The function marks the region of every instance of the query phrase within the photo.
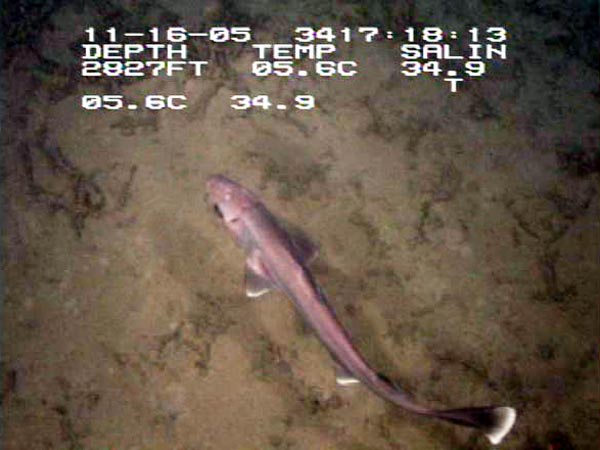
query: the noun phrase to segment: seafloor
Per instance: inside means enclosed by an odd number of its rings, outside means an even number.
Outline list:
[[[168,78],[80,80],[74,51],[89,23],[130,27],[178,19],[188,27],[236,17],[214,1],[201,21],[179,2],[165,7],[153,2],[127,2],[128,8],[84,2],[47,9],[7,46],[4,73],[8,89],[3,141],[5,174],[3,349],[3,437],[5,450],[82,449],[356,450],[483,449],[489,445],[477,432],[404,414],[363,388],[338,389],[329,356],[281,293],[250,301],[244,297],[242,254],[206,204],[204,184],[209,174],[224,173],[257,192],[274,213],[303,228],[321,247],[313,272],[367,360],[423,402],[435,406],[509,404],[519,410],[518,422],[501,449],[556,450],[597,448],[600,410],[598,400],[599,149],[598,59],[593,56],[595,34],[587,28],[594,9],[577,2],[533,2],[435,9],[418,2],[366,2],[381,7],[376,18],[357,3],[334,2],[332,11],[305,16],[318,25],[373,23],[401,28],[411,24],[453,27],[500,25],[509,28],[509,60],[493,65],[485,77],[468,81],[453,95],[447,83],[432,77],[400,77],[397,41],[340,46],[340,59],[359,61],[361,74],[351,79],[283,78],[256,79],[247,75],[254,55],[246,48],[198,44],[198,56],[214,61],[202,79],[184,75]],[[120,94],[135,102],[150,94],[186,94],[189,107],[183,111],[83,111],[82,94]],[[304,93],[315,95],[319,107],[309,111],[236,111],[230,107],[232,94],[267,94],[282,102]],[[302,10],[293,18],[280,9],[262,16],[247,5],[238,17],[251,22],[262,42],[285,41],[291,24],[303,23]]]

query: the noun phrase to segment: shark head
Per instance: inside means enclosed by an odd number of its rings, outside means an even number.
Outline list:
[[[255,195],[243,187],[222,175],[213,175],[208,180],[206,186],[209,200],[213,207],[216,214],[224,221],[226,225],[231,226],[240,219],[245,211],[254,208],[259,202]]]

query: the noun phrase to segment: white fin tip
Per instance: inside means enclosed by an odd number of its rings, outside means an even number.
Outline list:
[[[498,421],[497,425],[486,434],[487,437],[492,444],[495,445],[499,444],[511,429],[515,423],[517,414],[515,409],[511,407],[499,407],[494,411],[498,416]]]
[[[361,382],[357,379],[352,377],[337,377],[336,380],[337,384],[341,386],[347,386],[360,383]]]
[[[270,289],[263,289],[265,290],[253,291],[248,291],[246,292],[246,296],[250,298],[256,298],[260,297],[270,291],[268,290]]]

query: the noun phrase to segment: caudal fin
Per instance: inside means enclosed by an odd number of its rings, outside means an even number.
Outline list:
[[[482,431],[493,445],[499,444],[514,425],[516,418],[516,409],[504,406],[500,407],[489,406],[491,407],[479,407],[437,411],[434,413],[435,417],[460,425],[476,428]]]

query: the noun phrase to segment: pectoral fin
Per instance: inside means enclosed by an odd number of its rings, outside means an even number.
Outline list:
[[[246,264],[245,271],[245,285],[246,295],[251,298],[256,298],[261,296],[267,293],[275,288],[272,282],[267,278],[253,270],[248,264]]]
[[[245,267],[245,285],[246,295],[251,298],[257,298],[276,288],[275,284],[271,279],[267,270],[263,265],[260,253],[254,250],[248,257]]]
[[[307,265],[311,263],[315,260],[318,255],[318,248],[305,234],[301,233],[296,234],[292,235],[292,242],[300,257]]]
[[[307,265],[313,262],[318,255],[318,246],[307,236],[305,232],[298,227],[278,218],[278,222],[288,234],[296,252],[301,261]]]

